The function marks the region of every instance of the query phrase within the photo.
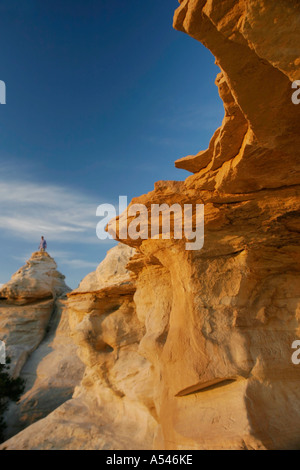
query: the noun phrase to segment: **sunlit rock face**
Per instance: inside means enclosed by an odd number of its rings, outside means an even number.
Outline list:
[[[300,299],[299,129],[300,107],[292,103],[292,80],[300,79],[299,60],[296,49],[298,42],[299,2],[279,2],[275,0],[224,1],[210,0],[182,0],[175,14],[174,26],[202,43],[212,51],[221,70],[216,82],[224,104],[225,114],[223,123],[215,133],[207,150],[201,150],[197,155],[180,158],[175,165],[193,173],[183,182],[159,181],[152,192],[134,199],[132,203],[144,204],[149,211],[152,204],[205,204],[205,241],[202,249],[187,251],[185,240],[167,239],[121,239],[122,244],[113,249],[95,273],[90,274],[68,298],[69,319],[74,340],[79,346],[79,356],[86,366],[85,375],[73,398],[49,415],[4,444],[5,448],[184,449],[296,449],[300,447],[300,367],[292,363],[292,342],[299,337]],[[135,219],[121,214],[117,233]],[[142,229],[147,231],[148,217]]]
[[[222,71],[217,80],[220,95],[224,102],[225,112],[224,122],[212,140],[209,151],[202,156],[188,157],[185,165],[184,160],[177,161],[178,166],[194,172],[199,171],[197,180],[201,177],[201,189],[218,189],[224,192],[237,193],[255,191],[265,188],[273,188],[299,184],[299,160],[297,156],[299,145],[299,108],[292,103],[292,81],[299,78],[299,53],[295,45],[299,36],[299,2],[277,2],[270,0],[240,2],[233,0],[224,2],[191,0],[182,2],[175,14],[174,23],[175,28],[189,34],[210,49]],[[231,145],[226,141],[231,134]]]
[[[146,333],[140,343],[139,352],[152,363],[155,373],[155,400],[159,426],[153,447],[207,449],[269,449],[296,448],[300,447],[299,404],[299,389],[300,368],[291,362],[293,340],[299,337],[300,293],[299,260],[300,203],[299,194],[299,129],[300,107],[292,103],[292,82],[300,71],[294,39],[298,36],[299,4],[291,1],[288,8],[281,2],[267,1],[229,2],[183,0],[175,14],[174,28],[189,34],[211,50],[221,70],[216,82],[225,108],[224,122],[214,135],[208,149],[176,161],[176,166],[194,173],[183,182],[158,182],[153,192],[135,199],[131,204],[144,204],[149,210],[152,203],[205,204],[205,240],[203,250],[187,252],[184,240],[124,240],[129,245],[134,246],[141,252],[139,264],[134,268],[137,288],[134,298],[139,319],[145,322]],[[119,219],[120,229],[133,218],[126,219],[123,214]]]
[[[15,304],[22,305],[42,299],[55,298],[71,290],[66,285],[64,281],[65,277],[57,270],[57,266],[55,261],[48,253],[39,251],[32,254],[31,258],[27,261],[25,266],[21,267],[12,277],[10,281],[1,287],[0,292],[0,299],[5,301],[10,304]]]

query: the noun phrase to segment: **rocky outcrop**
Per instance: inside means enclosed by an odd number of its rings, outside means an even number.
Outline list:
[[[35,252],[27,263],[16,273],[12,277],[10,281],[1,288],[0,293],[0,330],[1,340],[5,342],[7,351],[12,361],[11,371],[14,376],[18,375],[28,357],[37,347],[45,336],[46,327],[49,323],[54,307],[56,298],[71,290],[65,284],[63,275],[57,271],[57,267],[55,261],[47,253],[39,252]]]
[[[6,304],[20,305],[24,305],[41,300],[54,299],[71,290],[64,282],[65,277],[61,273],[57,271],[57,266],[54,260],[48,253],[39,251],[32,254],[31,258],[27,261],[26,265],[19,269],[12,277],[10,281],[1,287],[0,294],[0,300],[6,302]]]
[[[85,376],[73,399],[5,444],[5,448],[69,448],[130,449],[141,448],[168,449],[296,449],[300,447],[300,425],[299,392],[300,367],[291,362],[293,340],[299,338],[300,300],[299,238],[300,226],[299,128],[300,106],[293,105],[291,83],[299,73],[299,60],[295,46],[299,32],[299,6],[297,1],[286,3],[273,0],[230,0],[222,2],[215,0],[182,0],[174,18],[174,28],[189,34],[212,51],[221,70],[216,82],[226,110],[224,121],[213,137],[208,150],[177,160],[176,165],[193,173],[183,182],[158,182],[152,192],[131,201],[143,204],[150,210],[151,204],[205,204],[205,241],[202,250],[186,251],[185,239],[176,240],[171,228],[170,239],[126,239],[120,241],[129,247],[127,253],[131,275],[126,279],[117,267],[117,283],[100,268],[77,289],[68,299],[71,328],[86,367]],[[119,216],[119,230],[135,218]],[[146,231],[149,219],[139,221]],[[113,231],[112,222],[107,229]]]
[[[14,435],[25,427],[45,416],[62,403],[72,396],[75,385],[80,382],[83,372],[83,366],[76,354],[76,347],[71,339],[67,311],[65,307],[66,299],[66,293],[71,289],[64,282],[65,277],[57,271],[56,262],[47,253],[35,252],[27,263],[0,289],[0,339],[5,342],[7,355],[11,358],[11,374],[16,377],[20,375],[26,382],[25,391],[18,404],[11,403],[5,418],[8,425],[6,433],[7,437]]]
[[[145,332],[144,325],[137,319],[133,298],[135,291],[135,283],[131,278],[127,266],[130,258],[135,254],[134,250],[124,245],[119,245],[108,252],[106,259],[100,264],[97,270],[86,277],[77,289],[68,295],[69,320],[73,338],[80,347],[79,356],[86,366],[85,373],[80,386],[76,387],[73,399],[68,401],[45,418],[34,424],[1,446],[10,449],[150,449],[152,445],[157,424],[153,399],[153,385],[152,366],[138,351],[139,344]]]

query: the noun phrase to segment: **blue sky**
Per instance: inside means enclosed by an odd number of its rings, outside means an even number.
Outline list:
[[[7,105],[0,105],[0,283],[5,283],[38,246],[41,234],[45,236],[50,254],[55,257],[60,271],[65,274],[69,285],[74,288],[86,274],[95,269],[115,241],[99,241],[96,236],[96,208],[101,203],[117,203],[119,195],[127,195],[129,199],[151,191],[156,180],[183,180],[189,173],[174,168],[174,160],[206,148],[214,131],[222,122],[224,111],[214,81],[219,70],[211,53],[196,41],[172,28],[173,14],[178,5],[177,0],[52,0],[2,0],[0,6],[0,30],[1,46],[0,79],[7,84]]]

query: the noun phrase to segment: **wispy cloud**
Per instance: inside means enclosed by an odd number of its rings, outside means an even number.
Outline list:
[[[95,270],[97,267],[99,263],[92,262],[86,261],[79,259],[72,259],[68,260],[66,259],[61,261],[61,264],[66,265],[74,269],[80,269],[84,268],[91,269]]]
[[[68,266],[74,269],[79,269],[83,268],[94,269],[98,266],[99,262],[95,261],[90,261],[76,258],[78,256],[75,252],[71,251],[57,250],[52,250],[51,255],[55,260],[59,262],[59,266],[60,265]],[[111,245],[112,243],[109,239],[108,243]]]
[[[69,241],[83,243],[99,243],[95,233],[97,223],[96,208],[103,201],[95,200],[75,190],[56,185],[8,179],[0,175],[0,226],[2,231],[14,237],[30,240],[44,235],[54,241],[64,242]]]

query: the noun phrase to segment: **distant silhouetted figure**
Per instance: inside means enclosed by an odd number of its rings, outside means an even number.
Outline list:
[[[43,236],[42,235],[39,247],[39,249],[41,252],[45,252],[47,248],[47,243]]]

